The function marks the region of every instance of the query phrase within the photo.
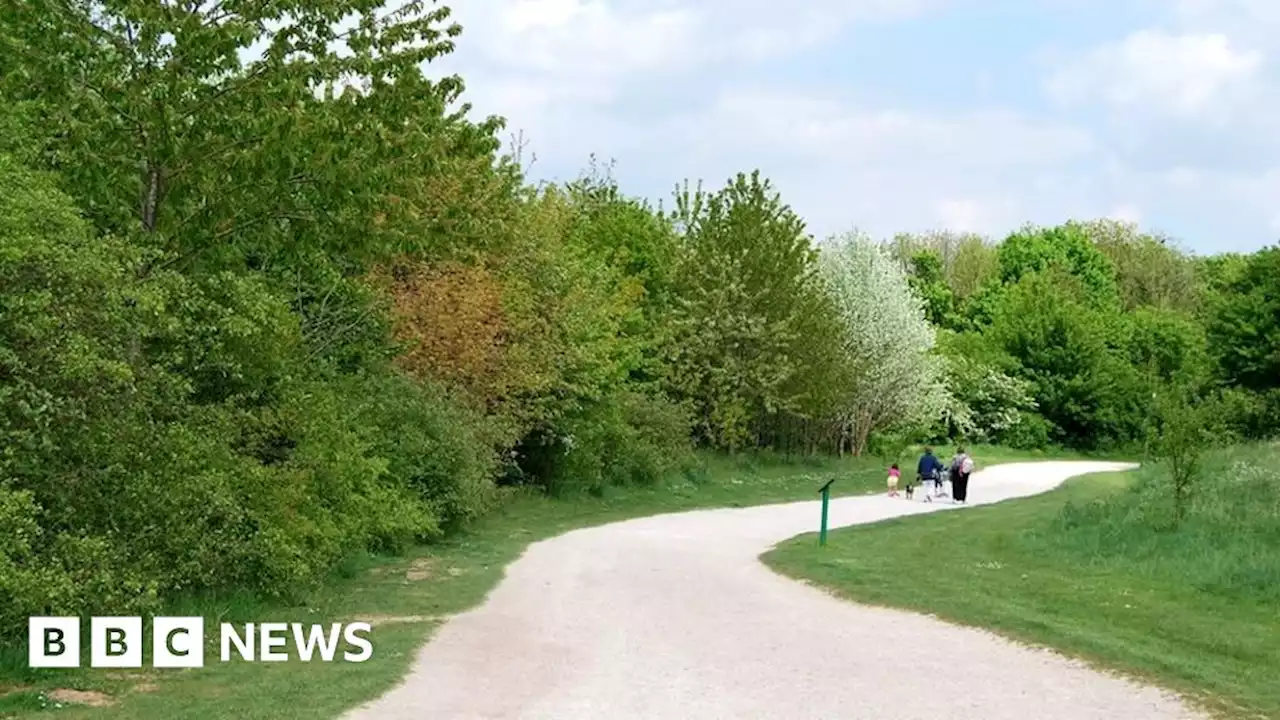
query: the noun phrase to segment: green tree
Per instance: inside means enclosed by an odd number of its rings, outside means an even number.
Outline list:
[[[809,294],[815,293],[815,252],[801,220],[758,172],[738,175],[713,195],[685,187],[677,192],[674,219],[682,235],[679,261],[676,268],[670,356],[673,394],[689,401],[695,409],[700,435],[713,443],[733,450],[750,442],[753,420],[769,414],[793,408],[800,399],[787,391],[793,378],[806,369],[797,366],[795,348],[807,340],[798,331]]]
[[[1167,465],[1170,478],[1170,492],[1173,508],[1171,525],[1175,528],[1185,519],[1201,469],[1201,459],[1205,452],[1222,443],[1220,414],[1223,409],[1215,397],[1200,397],[1192,387],[1184,383],[1175,383],[1157,390],[1154,406],[1154,450],[1156,457]]]
[[[936,252],[929,250],[921,250],[912,256],[910,263],[910,274],[908,278],[911,290],[923,301],[927,319],[936,327],[953,329],[959,326],[961,320],[957,312],[955,295],[948,285],[945,277],[941,258]]]
[[[957,302],[962,303],[975,293],[990,279],[998,276],[997,248],[981,236],[970,233],[956,233],[948,231],[936,231],[918,235],[906,233],[895,235],[888,245],[894,257],[909,267],[914,257],[921,252],[933,253],[939,259],[946,282]]]
[[[456,104],[462,88],[458,77],[429,81],[420,66],[451,50],[460,27],[448,23],[449,9],[414,0],[386,13],[372,0],[332,0],[286,5],[268,1],[168,4],[137,0],[77,4],[40,0],[10,6],[0,53],[19,60],[0,84],[0,95],[9,101],[38,100],[36,122],[45,129],[42,158],[58,172],[101,232],[143,236],[174,265],[297,269],[330,257],[343,261],[379,254],[390,242],[430,242],[430,222],[411,222],[413,208],[390,201],[423,176],[437,172],[459,157],[490,157],[498,145],[492,136],[498,120],[476,127],[466,122]],[[379,215],[397,215],[400,224],[375,223]],[[416,224],[423,232],[403,232]]]
[[[1008,236],[998,248],[1000,279],[1006,284],[1015,284],[1025,276],[1058,267],[1079,279],[1091,304],[1106,304],[1116,302],[1118,298],[1114,269],[1110,262],[1091,240],[1085,226],[1073,221],[1060,226],[1049,228],[1026,227]]]
[[[1222,283],[1222,290],[1212,300],[1208,329],[1224,378],[1228,383],[1259,392],[1280,388],[1280,245],[1261,250],[1250,256],[1241,268]]]
[[[1141,233],[1135,224],[1108,220],[1096,220],[1083,224],[1083,230],[1114,266],[1120,299],[1126,309],[1145,307],[1191,312],[1198,308],[1202,300],[1195,267],[1191,259],[1168,239]]]
[[[1062,269],[1028,274],[1009,288],[1002,297],[989,332],[992,338],[1017,364],[1016,376],[1032,382],[1039,413],[1052,425],[1052,440],[1076,447],[1092,447],[1108,439],[1101,425],[1116,378],[1107,372],[1108,342],[1114,333],[1113,317],[1091,305],[1088,300],[1089,290],[1079,279]]]
[[[977,332],[954,333],[942,332],[938,348],[946,359],[947,386],[954,399],[964,409],[955,414],[967,421],[946,429],[970,441],[1018,446],[1038,447],[1049,439],[1039,432],[1042,423],[1034,414],[1037,408],[1033,383],[1016,375],[1018,363],[1000,348],[995,347],[989,338]]]

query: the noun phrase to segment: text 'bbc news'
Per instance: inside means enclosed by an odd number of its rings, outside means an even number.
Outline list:
[[[288,648],[292,640],[293,656],[304,662],[321,661],[365,662],[372,657],[371,626],[363,622],[330,625],[268,622],[239,626],[226,622],[219,625],[219,657],[221,662],[230,662],[234,657],[251,662],[284,662],[292,659]],[[154,617],[151,624],[151,664],[157,668],[198,668],[204,666],[206,653],[204,617]],[[144,635],[142,617],[90,617],[90,668],[140,668],[143,664]],[[81,665],[81,619],[77,617],[30,617],[29,622],[29,666],[33,668],[75,668]]]

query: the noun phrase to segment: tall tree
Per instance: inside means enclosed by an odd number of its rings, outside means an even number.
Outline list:
[[[1091,303],[1102,305],[1118,302],[1114,268],[1108,259],[1092,242],[1084,226],[1073,221],[1063,225],[1047,228],[1026,227],[1008,236],[999,247],[998,254],[1000,277],[1005,284],[1015,284],[1028,275],[1052,269],[1061,270],[1077,278],[1086,292],[1085,298]]]
[[[821,251],[822,276],[833,298],[841,321],[841,345],[845,374],[838,388],[838,421],[854,455],[862,453],[872,432],[897,425],[932,425],[940,421],[950,402],[944,384],[941,359],[931,354],[935,341],[934,329],[928,323],[922,302],[912,291],[905,272],[884,248],[859,233],[848,233],[826,242]]]
[[[1259,251],[1248,258],[1243,265],[1223,282],[1223,291],[1214,298],[1208,327],[1225,381],[1255,391],[1265,391],[1280,388],[1280,244]]]
[[[1136,224],[1105,219],[1082,223],[1083,230],[1114,266],[1121,303],[1127,309],[1146,307],[1190,312],[1197,310],[1201,300],[1194,264],[1189,256],[1184,253],[1169,239],[1142,233]]]
[[[969,233],[958,233],[947,231],[935,231],[922,234],[899,233],[888,243],[894,257],[905,265],[910,266],[914,257],[921,252],[929,252],[937,256],[940,261],[943,274],[952,293],[958,301],[964,301],[976,292],[991,278],[998,274],[996,246],[980,235]]]
[[[172,264],[296,268],[314,262],[317,250],[350,259],[373,253],[389,228],[374,218],[396,213],[407,222],[413,208],[389,202],[411,179],[432,175],[457,158],[488,157],[497,148],[492,136],[498,120],[477,127],[467,123],[456,104],[463,86],[457,77],[429,81],[420,66],[450,50],[461,28],[448,22],[449,9],[411,0],[388,12],[380,0],[349,0],[158,3],[151,0],[35,1],[6,4],[6,32],[0,36],[0,54],[19,60],[0,82],[0,95],[11,101],[37,99],[47,166],[58,171],[101,231],[145,236],[149,245],[167,252]],[[429,240],[428,223],[418,222],[424,232],[396,236]]]
[[[786,392],[792,379],[804,370],[795,361],[797,345],[806,341],[797,330],[803,319],[806,296],[814,292],[815,254],[803,222],[758,172],[738,175],[713,195],[685,187],[677,191],[674,218],[682,232],[681,257],[676,269],[670,380],[677,395],[692,401],[703,437],[730,449],[748,443],[753,418],[794,407],[800,399]]]
[[[952,289],[947,285],[941,258],[934,250],[920,250],[911,257],[909,283],[914,293],[922,299],[928,320],[937,328],[957,328],[960,322],[960,318],[956,310],[956,299]]]
[[[1038,412],[1052,425],[1053,440],[1072,446],[1089,446],[1098,441],[1099,422],[1105,412],[1114,378],[1107,371],[1108,343],[1114,333],[1113,316],[1092,305],[1090,287],[1062,267],[1049,271],[1028,274],[1005,291],[997,306],[992,325],[987,331],[1006,353],[1017,361],[1016,375],[1033,383]]]

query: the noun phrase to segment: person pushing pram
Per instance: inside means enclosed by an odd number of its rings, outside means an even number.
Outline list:
[[[929,502],[938,497],[946,497],[944,486],[948,469],[933,453],[932,448],[926,447],[919,461],[917,471],[917,481],[921,486],[924,493],[924,501]]]

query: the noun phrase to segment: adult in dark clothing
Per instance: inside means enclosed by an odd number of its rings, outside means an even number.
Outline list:
[[[974,468],[973,459],[966,453],[965,449],[961,446],[952,461],[950,472],[952,481],[952,490],[954,502],[965,503],[967,499],[967,488],[970,476]]]
[[[926,492],[925,499],[929,500],[941,491],[941,483],[942,473],[945,468],[941,462],[933,453],[933,449],[927,447],[919,461],[917,472],[918,478],[922,483],[926,483],[925,488]],[[933,485],[934,491],[930,495],[928,483]]]

